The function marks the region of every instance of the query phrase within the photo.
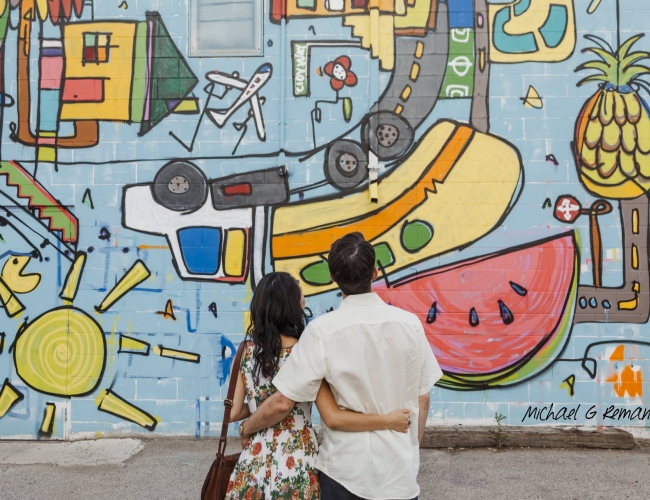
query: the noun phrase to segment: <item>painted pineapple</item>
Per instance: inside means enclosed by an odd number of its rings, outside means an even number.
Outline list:
[[[615,52],[604,40],[589,34],[584,37],[600,46],[584,49],[599,56],[601,60],[592,60],[581,65],[575,70],[592,69],[598,72],[581,80],[577,86],[593,81],[601,81],[600,88],[583,106],[576,122],[574,150],[581,179],[587,188],[596,195],[617,199],[628,199],[635,198],[650,190],[650,108],[637,92],[641,85],[648,84],[638,78],[650,73],[650,69],[637,63],[650,58],[650,52],[630,52],[631,46],[644,35],[640,34],[627,39]]]

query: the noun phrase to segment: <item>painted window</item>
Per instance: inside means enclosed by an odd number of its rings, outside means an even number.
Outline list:
[[[264,4],[262,0],[190,0],[190,31],[191,35],[190,52],[191,56],[222,55],[261,55],[263,51],[262,35],[263,31],[263,14]]]
[[[83,63],[105,63],[109,61],[110,43],[111,33],[94,33],[84,33],[83,58],[82,56]]]

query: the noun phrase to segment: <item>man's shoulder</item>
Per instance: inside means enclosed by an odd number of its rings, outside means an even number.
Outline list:
[[[421,326],[421,322],[417,315],[415,314],[395,306],[389,304],[385,304],[385,306],[390,315],[394,316],[396,320],[401,322],[415,326]]]
[[[331,332],[343,327],[349,323],[351,319],[357,323],[392,322],[399,323],[417,328],[421,328],[422,324],[419,318],[415,314],[386,303],[380,303],[367,306],[354,308],[353,316],[351,317],[352,309],[345,309],[341,308],[330,311],[309,322],[309,326],[316,332]]]

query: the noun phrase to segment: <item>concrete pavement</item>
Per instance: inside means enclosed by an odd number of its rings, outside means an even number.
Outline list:
[[[217,444],[215,440],[159,439],[148,440],[100,440],[76,449],[76,461],[70,461],[70,449],[62,451],[64,443],[0,442],[0,497],[4,500],[25,500],[46,498],[50,500],[157,499],[198,499],[203,479],[213,458]],[[420,478],[422,500],[445,499],[481,500],[486,499],[644,499],[650,496],[650,444],[640,443],[635,449],[627,451],[598,450],[509,449],[500,453],[489,449],[423,450]],[[80,457],[86,457],[98,466],[78,465]],[[46,462],[32,465],[20,465],[31,461]],[[230,446],[233,452],[239,446],[234,442]],[[65,443],[68,447],[77,443]]]

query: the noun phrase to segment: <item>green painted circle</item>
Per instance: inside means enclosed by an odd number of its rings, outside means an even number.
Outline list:
[[[405,224],[402,230],[401,239],[401,243],[406,250],[410,252],[415,252],[421,249],[429,243],[433,237],[434,232],[431,225],[423,221],[413,221]]]

